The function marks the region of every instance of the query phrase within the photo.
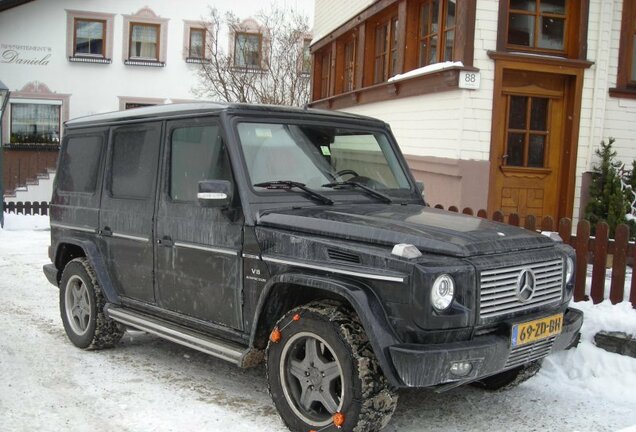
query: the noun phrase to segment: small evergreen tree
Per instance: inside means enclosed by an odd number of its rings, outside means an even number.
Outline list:
[[[636,214],[634,214],[634,209],[636,206],[636,160],[633,160],[631,170],[625,172],[623,180],[626,185],[625,191],[624,189],[627,208],[627,223],[630,229],[630,238],[632,239],[636,238]]]
[[[593,166],[592,182],[589,189],[590,195],[590,200],[586,207],[585,214],[585,218],[591,223],[592,233],[595,234],[595,227],[598,222],[603,221],[608,223],[610,230],[610,236],[613,237],[618,224],[627,222],[625,216],[628,212],[629,205],[621,186],[621,179],[619,174],[619,170],[622,165],[621,162],[614,160],[617,153],[612,149],[615,139],[610,137],[608,142],[602,141],[600,148],[596,150],[596,154],[600,160],[600,164]]]

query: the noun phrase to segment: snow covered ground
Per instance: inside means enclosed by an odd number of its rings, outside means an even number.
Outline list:
[[[40,267],[48,261],[47,248],[49,244],[48,219],[44,217],[7,215],[5,230],[0,230],[0,430],[5,431],[233,431],[285,431],[266,390],[264,368],[240,370],[225,362],[139,332],[129,333],[116,348],[98,352],[85,352],[73,347],[66,337],[59,317],[58,291],[45,280]],[[575,304],[587,314],[581,344],[576,349],[550,356],[537,376],[513,390],[499,393],[486,393],[470,387],[456,389],[440,395],[426,390],[401,391],[398,408],[387,430],[392,432],[437,431],[615,431],[636,425],[636,359],[609,353],[593,346],[593,335],[600,329],[623,331],[636,335],[636,312],[628,303],[612,306],[608,301],[597,306],[588,302]]]

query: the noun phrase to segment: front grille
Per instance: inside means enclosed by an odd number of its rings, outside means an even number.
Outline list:
[[[504,368],[509,368],[522,365],[545,357],[549,354],[556,337],[554,336],[547,339],[513,348],[510,353]]]
[[[527,310],[560,301],[562,297],[563,273],[563,262],[561,258],[532,264],[481,271],[480,283],[480,318],[485,319],[493,317]],[[522,303],[517,296],[517,283],[522,270],[527,268],[531,269],[535,276],[535,290],[531,299]]]
[[[327,249],[327,254],[329,259],[333,260],[342,261],[346,262],[360,264],[360,258],[357,254],[338,250],[334,249]]]

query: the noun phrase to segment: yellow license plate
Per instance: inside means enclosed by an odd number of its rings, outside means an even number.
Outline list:
[[[511,342],[513,348],[519,346],[542,340],[561,333],[563,325],[563,313],[523,323],[517,324],[512,327],[512,338]]]

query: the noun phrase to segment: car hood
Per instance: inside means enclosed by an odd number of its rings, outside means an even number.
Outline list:
[[[545,236],[520,228],[469,216],[417,205],[390,205],[376,204],[365,205],[339,205],[327,208],[319,207],[265,211],[257,216],[257,225],[369,243],[390,246],[401,243],[413,244],[421,251],[457,257],[467,257],[477,255],[501,253],[552,246],[554,242]]]

